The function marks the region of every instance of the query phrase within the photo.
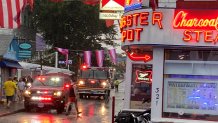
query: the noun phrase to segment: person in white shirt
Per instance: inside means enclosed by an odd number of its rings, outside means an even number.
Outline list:
[[[19,96],[19,101],[22,101],[23,99],[23,94],[25,89],[25,85],[26,87],[24,80],[25,82],[24,78],[20,78],[18,82],[18,96],[19,94],[18,98]]]

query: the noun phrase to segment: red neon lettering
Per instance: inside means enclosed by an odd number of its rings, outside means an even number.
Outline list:
[[[151,56],[148,54],[137,54],[132,52],[132,53],[127,52],[128,57],[132,60],[135,61],[142,61],[147,62],[151,60],[152,60],[152,56]]]
[[[163,29],[162,22],[161,22],[163,17],[161,12],[153,12],[152,19],[152,23],[154,26],[156,21],[157,22],[160,29]]]
[[[188,41],[192,40],[192,36],[190,35],[191,31],[192,30],[185,30],[184,33],[185,38],[184,36],[183,39],[183,40],[187,42]]]
[[[218,42],[218,33],[215,39],[214,38],[214,43]]]
[[[121,18],[120,27],[121,30],[126,27],[127,24],[126,19],[127,19],[125,15],[124,17]]]
[[[127,18],[127,26],[131,27],[133,23],[133,16],[132,15],[128,15]]]
[[[134,25],[137,26],[138,26],[138,20],[140,13],[137,13],[133,14],[134,21]]]
[[[148,20],[149,13],[147,12],[142,12],[140,15],[140,25],[148,25],[150,23],[146,20]]]
[[[212,37],[212,33],[214,32],[210,31],[205,31],[204,34],[204,38],[205,42],[213,42],[213,39],[211,39]]]
[[[217,30],[218,30],[218,17],[210,19],[194,18],[188,19],[186,18],[190,18],[186,16],[188,16],[188,13],[184,12],[185,11],[181,11],[177,13],[174,19],[173,23],[173,27],[178,28],[189,28],[187,27],[202,28],[211,27]]]
[[[128,30],[127,31],[127,40],[129,41],[133,41],[134,39],[134,30],[132,29]]]
[[[196,41],[199,42],[200,38],[200,33],[204,32],[202,31],[192,31],[196,33]]]
[[[125,42],[126,38],[126,34],[127,36],[126,32],[127,33],[125,29],[123,32],[122,30],[122,36],[121,41],[124,42]]]
[[[143,30],[143,28],[137,28],[135,29],[136,35],[136,40],[140,41],[140,34]]]

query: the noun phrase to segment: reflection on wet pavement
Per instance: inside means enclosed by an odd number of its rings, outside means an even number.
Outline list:
[[[65,114],[56,114],[56,112],[49,112],[51,113],[43,112],[33,112],[29,113],[23,112],[12,115],[7,116],[3,117],[0,117],[0,123],[111,123],[112,116],[111,111],[112,113],[112,104],[111,100],[107,103],[105,103],[105,101],[101,99],[98,99],[93,98],[89,99],[83,99],[79,100],[78,104],[79,110],[80,111],[82,112],[78,117],[76,113],[73,105],[73,111],[70,116],[65,116]],[[118,112],[122,107],[120,106],[123,106],[123,102],[122,101],[124,95],[125,94],[122,92],[111,94],[116,96],[116,101],[115,103],[117,107],[115,108],[115,112]]]

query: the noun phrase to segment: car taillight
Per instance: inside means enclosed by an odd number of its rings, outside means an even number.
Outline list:
[[[68,88],[71,86],[68,84],[67,84],[63,87]]]

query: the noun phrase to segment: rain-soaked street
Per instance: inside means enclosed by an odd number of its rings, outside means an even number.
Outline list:
[[[58,114],[53,110],[50,112],[42,112],[44,111],[36,112],[32,111],[31,113],[23,112],[7,116],[1,117],[0,118],[0,123],[111,123],[112,113],[112,97],[108,103],[101,99],[97,99],[94,97],[90,99],[80,99],[78,103],[79,107],[79,109],[82,113],[78,116],[76,114],[74,109],[70,116],[65,116],[65,114]],[[123,105],[124,87],[124,83],[122,83],[119,88],[119,92],[114,93],[114,90],[111,90],[111,96],[115,95],[115,105],[116,107],[115,114],[121,109]]]

